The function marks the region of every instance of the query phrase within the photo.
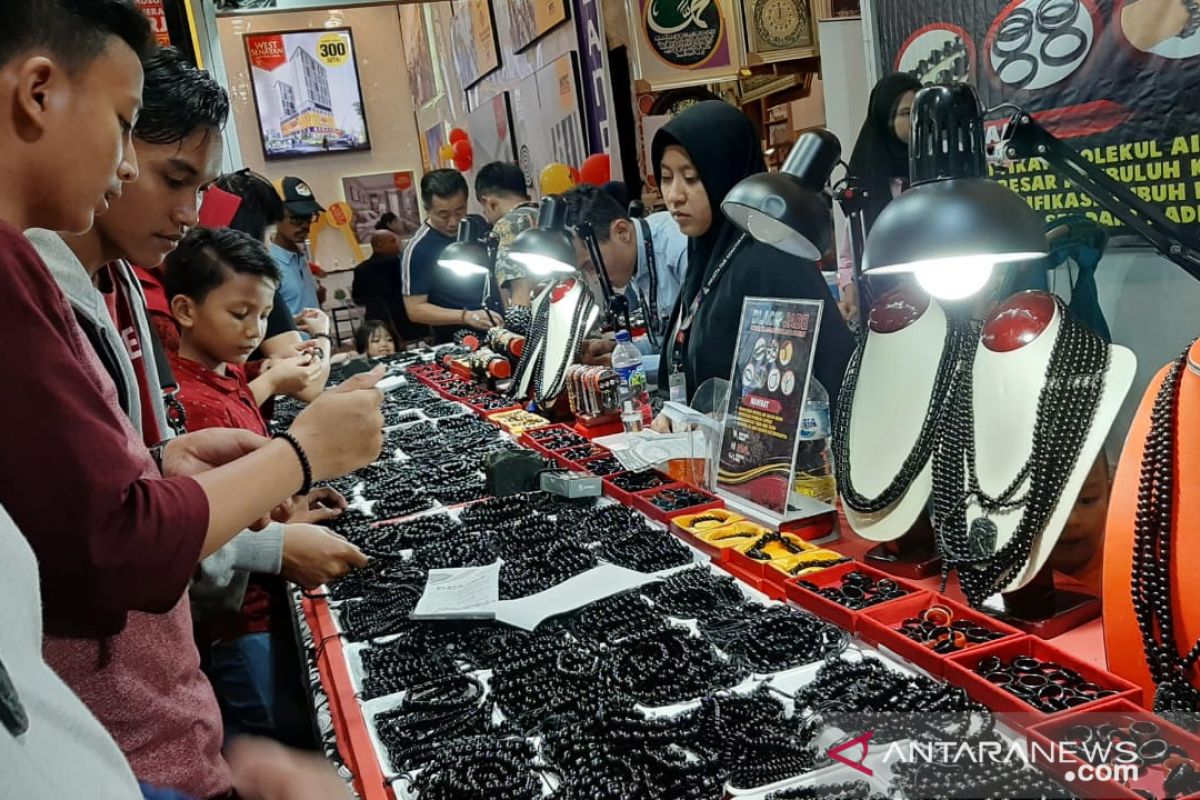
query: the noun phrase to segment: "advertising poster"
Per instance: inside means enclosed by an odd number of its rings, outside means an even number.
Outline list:
[[[927,83],[962,79],[975,85],[986,108],[1012,102],[1031,113],[1040,123],[1174,221],[1188,226],[1200,222],[1200,34],[1200,10],[1193,21],[1189,3],[1157,0],[910,0],[873,3],[883,68],[911,73]],[[1049,220],[1066,215],[1086,215],[1120,234],[1118,221],[1051,168],[1036,158],[993,173]],[[994,125],[988,132],[989,144],[999,139],[1000,130]]]
[[[567,20],[569,13],[569,6],[566,0],[507,0],[509,9],[510,27],[515,52],[520,52],[559,25]]]
[[[542,117],[533,119],[546,128],[549,147],[550,162],[560,162],[577,169],[589,154],[585,145],[577,55],[571,51],[535,73]]]
[[[399,221],[400,235],[406,237],[414,234],[421,224],[418,203],[416,178],[411,171],[403,171],[368,175],[342,177],[343,194],[353,213],[351,223],[356,238],[360,244],[369,244],[379,218],[388,212],[396,214]]]
[[[137,8],[150,20],[157,44],[161,47],[166,47],[172,44],[167,22],[164,4],[164,0],[136,0]]]
[[[429,169],[435,169],[442,166],[441,162],[440,151],[442,147],[448,140],[444,124],[439,122],[425,131],[422,138],[423,155],[427,158],[426,164]]]
[[[750,298],[744,303],[730,382],[730,390],[721,449],[717,487],[722,493],[765,510],[777,518],[787,518],[791,510],[794,465],[802,440],[802,419],[823,304],[819,301]]]
[[[453,4],[453,17],[451,23],[451,40],[454,62],[463,90],[469,89],[500,66],[499,49],[494,20],[489,0],[457,0]]]
[[[431,17],[427,6],[422,4],[406,4],[400,6],[401,27],[404,43],[404,51],[412,97],[416,108],[424,108],[439,98],[443,91],[440,73],[435,67],[437,61],[436,38],[433,34]]]
[[[264,154],[268,160],[371,149],[351,31],[345,28],[320,31],[304,31],[245,35],[245,40]]]
[[[474,163],[479,166],[495,161],[515,162],[517,157],[513,141],[513,125],[508,93],[502,93],[482,103],[468,115],[468,132],[474,153]]]
[[[615,141],[611,138],[609,129],[607,44],[599,0],[579,0],[575,13],[575,25],[579,43],[582,66],[582,85],[588,129],[588,145],[591,153],[612,153]]]
[[[740,51],[741,31],[737,9],[732,0],[695,0],[688,2],[673,0],[628,0],[634,46],[635,76],[656,88],[703,84],[736,77],[741,64]]]

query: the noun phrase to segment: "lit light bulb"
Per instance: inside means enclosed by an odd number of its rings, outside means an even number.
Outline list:
[[[919,285],[933,297],[943,300],[961,300],[976,294],[986,286],[992,275],[995,259],[989,256],[934,260],[920,263],[913,266],[912,270],[916,275]]]
[[[444,259],[439,261],[439,265],[444,268],[448,269],[461,276],[469,276],[481,274],[485,274],[489,271],[482,266],[463,260],[452,259],[448,260]]]

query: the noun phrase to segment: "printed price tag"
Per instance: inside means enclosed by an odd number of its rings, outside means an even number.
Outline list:
[[[335,33],[329,33],[319,39],[316,50],[319,58],[328,67],[340,67],[349,61],[351,54],[350,43],[348,38],[341,34]]]

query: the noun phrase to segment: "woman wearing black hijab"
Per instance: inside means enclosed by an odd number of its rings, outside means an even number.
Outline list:
[[[922,88],[920,81],[905,73],[893,73],[881,79],[871,91],[867,116],[859,133],[849,164],[849,172],[857,181],[859,187],[867,191],[867,199],[863,211],[864,223],[868,232],[885,206],[909,185],[909,144],[911,129],[911,111],[916,92]],[[839,284],[843,294],[842,311],[848,320],[858,317],[857,287],[853,284],[853,265],[849,250],[848,230],[841,242],[839,264]],[[873,285],[874,295],[878,298],[883,287]]]
[[[736,108],[722,101],[704,101],[678,114],[655,135],[651,151],[657,181],[669,211],[689,239],[689,267],[670,329],[674,337],[665,344],[658,385],[667,388],[675,361],[685,376],[688,400],[710,378],[729,380],[744,298],[751,296],[796,299],[815,299],[825,302],[813,371],[833,399],[837,397],[854,341],[842,319],[818,267],[812,262],[789,255],[745,236],[721,214],[720,204],[740,180],[765,170],[759,136],[752,122]],[[699,304],[677,347],[674,336],[700,297]]]

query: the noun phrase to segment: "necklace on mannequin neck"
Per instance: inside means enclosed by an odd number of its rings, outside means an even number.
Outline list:
[[[943,586],[951,568],[957,571],[961,587],[972,605],[978,607],[986,598],[1004,589],[1026,565],[1036,539],[1044,530],[1077,463],[1093,422],[1103,392],[1110,356],[1109,345],[1070,316],[1060,298],[1055,298],[1060,324],[1038,400],[1030,454],[1009,484],[996,496],[989,495],[980,485],[976,465],[973,370],[974,358],[966,359],[954,401],[946,417],[945,443],[934,454],[934,523],[938,547],[943,559]],[[1009,541],[997,550],[998,527],[990,517],[1019,511],[1022,516]],[[967,525],[967,511],[972,499],[984,513]]]
[[[562,287],[552,287],[546,290],[547,294],[535,310],[524,354],[514,374],[513,391],[519,391],[529,377],[533,387],[535,400],[541,405],[551,404],[564,388],[567,370],[574,360],[596,307],[594,299],[582,284],[577,282],[574,287],[568,288],[564,294],[556,299],[555,292]],[[551,312],[554,302],[572,303],[569,324],[561,341],[551,341]],[[558,356],[558,362],[553,375],[546,377],[545,371],[548,354]]]
[[[947,317],[945,338],[924,421],[912,448],[889,484],[876,496],[868,497],[859,492],[852,482],[849,446],[849,428],[861,362],[868,338],[863,335],[850,361],[840,394],[832,444],[833,455],[839,491],[845,504],[856,513],[869,514],[884,510],[900,499],[928,462],[939,438],[946,410],[954,394],[962,360],[972,355],[970,346],[977,336],[970,324]]]
[[[1134,548],[1131,579],[1132,601],[1148,667],[1156,688],[1153,707],[1154,712],[1200,712],[1200,693],[1187,677],[1200,658],[1200,640],[1185,655],[1181,655],[1176,638],[1172,604],[1171,557],[1174,517],[1175,464],[1179,396],[1183,373],[1188,360],[1189,346],[1171,366],[1161,383],[1152,412],[1150,426],[1142,457],[1134,526]]]

